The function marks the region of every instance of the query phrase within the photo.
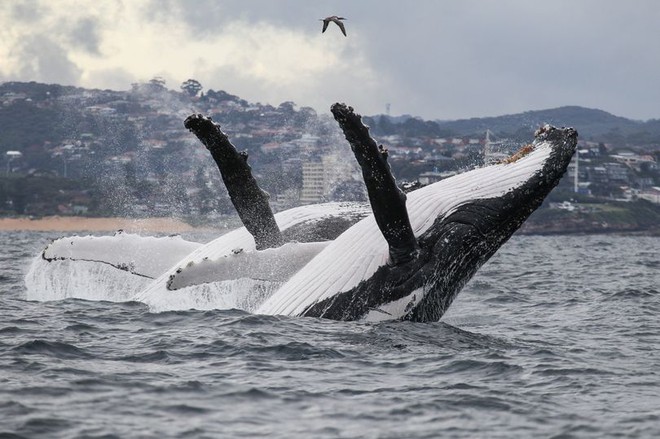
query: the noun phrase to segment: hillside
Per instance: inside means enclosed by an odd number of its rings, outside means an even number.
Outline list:
[[[524,129],[534,130],[542,124],[547,123],[558,126],[571,126],[578,127],[582,139],[597,140],[608,139],[608,134],[619,133],[625,135],[646,131],[653,127],[652,123],[640,122],[613,115],[602,110],[585,108],[577,106],[565,106],[560,108],[526,112],[517,114],[494,117],[476,118],[443,122],[439,122],[440,126],[465,135],[480,132],[488,129],[492,131],[512,134]],[[657,123],[655,135],[660,139],[660,124]]]
[[[626,147],[632,145],[645,145],[660,144],[660,118],[647,121],[637,121],[614,115],[599,109],[592,109],[576,106],[566,106],[558,108],[532,111],[515,114],[492,117],[475,118],[445,121],[426,121],[410,116],[393,117],[384,115],[369,116],[370,125],[374,127],[377,134],[386,135],[396,132],[408,132],[413,131],[442,136],[466,136],[475,137],[482,136],[485,131],[489,130],[499,137],[520,140],[527,139],[540,126],[547,123],[557,126],[571,126],[577,128],[582,140],[612,144],[616,147]]]
[[[183,120],[193,111],[212,116],[240,150],[248,151],[252,168],[262,187],[271,194],[271,203],[279,210],[300,204],[306,166],[327,166],[328,179],[311,202],[327,200],[365,200],[364,185],[355,172],[353,160],[344,160],[351,152],[335,122],[329,115],[316,113],[313,109],[286,101],[276,106],[248,102],[225,91],[204,90],[194,79],[183,83],[180,92],[169,89],[156,77],[147,83],[135,84],[128,91],[94,90],[50,84],[9,82],[0,84],[0,170],[0,215],[113,215],[139,217],[159,215],[181,215],[195,221],[235,214],[216,168],[201,144],[183,126]],[[569,106],[505,116],[448,121],[431,121],[409,116],[364,116],[364,120],[371,128],[371,134],[388,147],[390,165],[398,181],[420,181],[426,184],[484,163],[486,129],[515,150],[532,139],[533,131],[544,123],[576,127],[580,133],[581,163],[579,171],[580,196],[609,203],[618,200],[657,199],[656,187],[660,185],[660,120],[632,121],[600,110]],[[570,169],[551,201],[559,203],[576,197]],[[622,221],[636,224],[629,230],[645,228],[647,223],[621,214]],[[639,215],[658,219],[658,210],[641,209]],[[575,221],[565,214],[564,218],[579,229],[591,221]],[[549,231],[552,221],[541,221]],[[547,218],[561,218],[552,212]],[[616,209],[626,210],[625,203]]]

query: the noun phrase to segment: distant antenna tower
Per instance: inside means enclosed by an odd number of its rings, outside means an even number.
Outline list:
[[[484,147],[484,163],[488,164],[491,158],[492,153],[491,146],[492,140],[491,142],[490,136],[491,132],[488,128],[486,131],[486,135]]]
[[[574,193],[578,193],[579,189],[578,179],[579,169],[579,164],[578,166],[579,160],[579,148],[575,153],[574,158],[575,156],[575,164],[574,185]]]
[[[386,103],[386,115],[389,116],[390,116],[390,109],[391,105],[390,103]]]
[[[497,140],[492,140],[490,136],[494,136],[492,132],[487,128],[484,146],[484,163],[488,165],[497,162],[497,161],[506,157],[506,154],[501,151],[504,145],[505,139]]]

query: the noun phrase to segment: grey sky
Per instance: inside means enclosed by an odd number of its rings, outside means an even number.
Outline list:
[[[0,0],[0,80],[52,82],[98,88],[129,89],[130,83],[161,75],[174,90],[187,78],[197,78],[205,88],[222,89],[253,102],[277,104],[288,100],[326,112],[334,101],[345,101],[364,114],[383,113],[388,102],[394,115],[406,113],[430,119],[451,119],[497,115],[576,104],[635,119],[660,118],[660,3],[656,0],[452,0],[438,1],[348,0],[326,1],[292,0],[95,0]],[[322,35],[320,18],[335,14],[346,17],[347,39],[333,25]]]

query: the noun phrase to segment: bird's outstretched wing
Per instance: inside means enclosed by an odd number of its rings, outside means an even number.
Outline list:
[[[326,20],[321,20],[323,21],[323,25],[322,32],[323,33],[325,32],[328,26],[329,22],[329,20],[325,19]]]
[[[338,26],[341,30],[344,35],[344,36],[348,36],[347,35],[343,22],[342,22],[338,20],[334,20],[334,21]]]

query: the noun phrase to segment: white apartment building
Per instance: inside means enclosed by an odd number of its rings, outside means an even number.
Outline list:
[[[334,187],[340,182],[353,179],[358,177],[359,173],[355,164],[351,161],[344,160],[339,156],[335,154],[329,154],[322,157],[320,161],[315,161],[303,162],[302,166],[303,184],[300,196],[300,204],[311,204],[321,202],[331,194]]]

